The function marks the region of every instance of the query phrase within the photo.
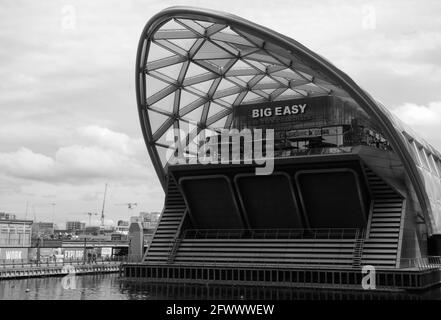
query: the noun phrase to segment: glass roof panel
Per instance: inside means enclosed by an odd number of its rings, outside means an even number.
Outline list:
[[[184,63],[180,63],[176,64],[173,64],[173,65],[157,69],[157,70],[165,75],[166,75],[174,80],[177,80],[181,71],[183,64]]]
[[[213,44],[214,43],[228,52],[234,55],[235,56],[239,55],[240,51],[240,50],[233,45],[225,42],[216,40],[212,40]]]
[[[158,109],[172,114],[173,112],[174,100],[175,96],[175,92],[172,93],[168,95],[164,98],[158,101],[150,106],[153,109]]]
[[[170,126],[166,132],[155,142],[162,145],[170,146],[175,142],[174,137],[174,127],[172,126]]]
[[[247,64],[243,61],[239,59],[238,59],[230,69],[229,72],[230,74],[232,71],[239,70],[247,70],[254,69],[248,64]],[[227,74],[228,76],[228,71]]]
[[[204,93],[204,94],[207,93],[214,81],[213,79],[211,80],[210,80],[198,83],[191,86],[191,87],[196,89]]]
[[[205,41],[203,45],[201,46],[197,52],[194,57],[194,59],[204,60],[211,59],[217,59],[234,58],[234,55],[228,52],[216,45],[209,41]]]
[[[151,126],[152,132],[153,133],[155,133],[169,118],[168,116],[161,114],[152,110],[148,110],[149,121]]]
[[[210,36],[211,39],[225,42],[231,45],[234,45],[236,48],[245,50],[251,48],[255,48],[256,46],[244,38],[231,31],[231,33],[228,33],[223,30],[224,31],[218,32]]]
[[[147,62],[150,62],[158,60],[175,55],[175,53],[164,48],[153,42],[151,42],[149,48],[148,56],[147,58]]]
[[[297,79],[302,80],[305,78],[300,75],[292,70],[288,68],[287,69],[281,70],[271,73],[272,76],[275,76],[284,78],[290,80],[295,80]]]
[[[249,91],[243,100],[243,102],[249,102],[255,100],[261,100],[262,98],[262,97],[251,91]]]
[[[195,32],[202,35],[205,33],[205,28],[200,25],[193,20],[185,19],[177,19],[177,22],[185,26],[186,28]]]
[[[184,50],[187,51],[193,46],[197,39],[171,39],[173,40],[168,40],[172,43]]]
[[[196,23],[197,23],[205,28],[207,28],[213,25],[213,23],[212,22],[197,20]]]
[[[191,77],[207,73],[209,71],[196,64],[197,63],[190,62],[189,66],[187,70],[186,77]]]
[[[205,60],[208,62],[212,64],[218,68],[223,68],[227,65],[234,62],[236,59],[234,58],[232,59],[223,59],[209,60]]]
[[[211,101],[208,114],[208,118],[209,118],[217,114],[226,110],[225,108]]]
[[[254,60],[262,63],[263,62],[265,63],[283,65],[283,64],[265,52],[261,50],[261,51],[253,53],[250,54],[246,56],[247,60]]]
[[[163,31],[164,30],[172,30],[187,29],[184,26],[178,23],[173,19],[171,19],[171,20],[167,22],[163,25],[161,27],[159,30]]]
[[[180,103],[181,109],[186,106],[199,99],[200,97],[196,95],[185,90],[182,90],[181,93]]]
[[[169,86],[169,84],[158,79],[149,75],[146,75],[147,89],[147,97],[150,97],[164,89]]]
[[[234,83],[230,81],[225,78],[223,78],[219,84],[217,88],[217,91],[223,90],[227,89],[232,88],[234,88],[238,86]]]
[[[258,83],[259,84],[277,84],[277,82],[273,79],[268,76],[266,76],[262,78]]]
[[[196,123],[201,121],[201,118],[203,109],[203,105],[199,106],[201,107],[198,107],[194,110],[184,115],[183,118],[190,121],[196,122]]]
[[[235,94],[226,96],[216,100],[214,101],[221,100],[227,104],[232,105],[236,99],[239,94],[237,93]]]
[[[266,72],[266,66],[261,63],[260,62],[246,59],[243,59],[244,61],[258,70],[264,72]]]
[[[170,159],[173,155],[175,151],[175,150],[171,148],[167,148],[157,145],[156,151],[157,150],[163,169],[167,164]]]
[[[266,41],[262,39],[252,35],[246,32],[237,30],[239,31],[237,33],[244,37],[246,39],[255,46],[260,47],[262,47],[265,42]]]
[[[217,129],[221,129],[225,127],[225,124],[228,116],[226,116],[224,117],[210,125],[211,128]]]

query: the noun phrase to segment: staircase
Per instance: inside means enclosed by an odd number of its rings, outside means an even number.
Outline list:
[[[275,265],[280,266],[284,265],[291,266],[295,265],[302,266],[325,266],[351,267],[353,262],[354,245],[356,240],[355,238],[349,239],[230,239],[225,238],[221,239],[182,239],[179,248],[174,258],[174,262],[187,264],[202,263],[206,265],[211,264],[222,264],[226,265],[237,264],[257,266],[258,265]]]
[[[167,185],[168,186],[165,203],[161,218],[150,245],[143,259],[144,262],[167,263],[175,245],[175,239],[185,214],[186,209],[186,205],[181,193],[179,190],[175,181],[172,177],[169,177]]]
[[[178,238],[180,228],[184,219],[187,208],[184,200],[173,178],[169,178],[165,206],[157,229],[143,261],[148,263],[163,264],[177,263],[188,264],[209,264],[286,265],[312,266],[323,265],[358,268],[362,265],[373,265],[377,267],[391,268],[396,267],[399,256],[405,201],[402,196],[368,167],[363,166],[371,194],[371,208],[366,233],[363,232],[352,238],[338,239],[279,239],[275,238],[263,239],[231,239],[227,238],[203,239]]]
[[[367,239],[365,240],[362,257],[362,264],[386,267],[397,267],[398,255],[400,244],[400,239],[403,220],[404,208],[405,201],[394,189],[378,176],[368,167],[364,166],[365,172],[372,195],[372,210],[368,225]]]
[[[171,247],[170,248],[169,254],[168,256],[167,263],[173,263],[177,252],[180,246],[181,240],[183,240],[179,237],[176,237],[173,242]]]
[[[355,268],[357,268],[361,266],[361,263],[363,250],[365,238],[365,231],[363,230],[361,230],[356,239],[354,248],[353,261],[352,266]]]

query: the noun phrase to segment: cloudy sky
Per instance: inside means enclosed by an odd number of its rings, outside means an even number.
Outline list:
[[[105,182],[109,183],[106,211],[109,222],[135,215],[139,211],[160,211],[163,203],[163,193],[152,167],[141,134],[136,105],[134,83],[134,64],[138,38],[147,20],[160,10],[173,5],[191,5],[231,12],[290,36],[325,57],[346,72],[364,88],[439,149],[441,144],[441,2],[437,0],[419,1],[332,1],[274,0],[170,1],[137,0],[129,1],[53,0],[39,1],[1,0],[0,8],[0,211],[12,212],[23,218],[36,216],[37,220],[51,220],[53,208],[56,222],[61,224],[67,220],[88,220],[86,212],[100,212]],[[121,203],[138,202],[132,213]]]

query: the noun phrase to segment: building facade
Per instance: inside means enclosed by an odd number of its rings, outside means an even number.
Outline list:
[[[130,222],[128,221],[119,220],[115,229],[115,233],[118,233],[122,235],[128,235]]]
[[[76,233],[85,230],[85,229],[86,226],[84,222],[76,221],[68,221],[66,224],[66,228],[67,232],[72,233]]]
[[[236,16],[209,10],[181,7],[173,7],[160,12],[147,23],[139,43],[136,68],[136,89],[140,122],[148,151],[166,195],[164,208],[150,246],[142,259],[146,265],[201,266],[259,266],[358,268],[362,265],[372,265],[379,268],[400,269],[410,265],[412,260],[441,255],[441,153],[392,115],[388,109],[362,89],[347,75],[323,58],[296,41],[266,28]]]
[[[31,246],[31,237],[32,221],[15,219],[7,219],[4,215],[4,218],[0,218],[0,262],[9,262],[13,260],[23,260],[28,258],[28,251]],[[8,216],[9,218],[13,216]]]

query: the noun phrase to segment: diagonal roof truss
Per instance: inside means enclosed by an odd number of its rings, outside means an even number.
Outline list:
[[[152,130],[152,143],[160,147],[170,147],[173,141],[167,141],[166,136],[169,130],[178,128],[189,134],[192,126],[193,130],[229,128],[231,124],[233,108],[243,103],[256,103],[319,95],[331,94],[336,86],[323,79],[317,81],[316,72],[299,59],[295,59],[289,51],[234,27],[199,19],[198,20],[171,18],[156,31],[145,45],[143,71],[144,75],[143,88],[145,95],[144,106],[147,110]],[[165,158],[160,157],[164,159],[162,165],[166,165]]]

